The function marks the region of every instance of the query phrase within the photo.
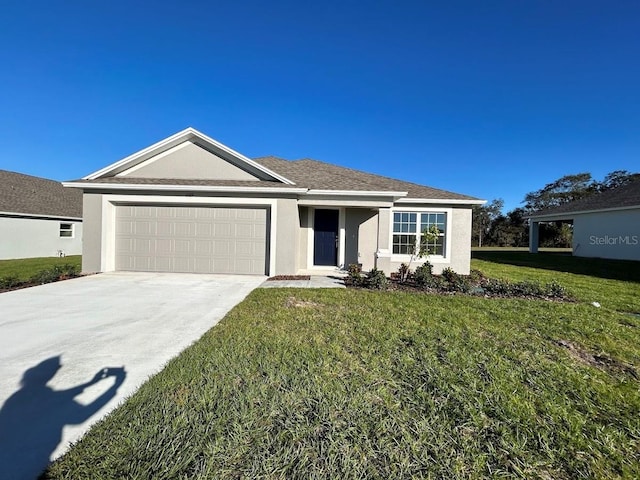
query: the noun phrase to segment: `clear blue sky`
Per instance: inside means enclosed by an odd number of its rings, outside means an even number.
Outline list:
[[[517,206],[526,193],[569,173],[588,171],[598,178],[615,169],[640,170],[640,4],[637,0],[409,1],[176,1],[122,2],[8,0],[1,5],[0,22],[0,168],[61,180],[76,179],[190,126],[251,157],[271,154],[290,159],[308,157],[489,199],[504,197],[507,209]]]

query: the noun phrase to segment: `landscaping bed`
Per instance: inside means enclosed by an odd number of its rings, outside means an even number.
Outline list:
[[[345,283],[348,287],[381,290],[398,290],[419,293],[454,294],[463,294],[488,297],[536,299],[559,301],[573,301],[567,289],[554,280],[544,283],[533,280],[512,281],[507,279],[495,278],[488,278],[480,270],[472,270],[470,275],[462,275],[457,273],[449,268],[445,268],[440,276],[432,273],[432,265],[426,262],[411,272],[408,267],[404,264],[388,278],[385,273],[375,268],[366,273],[362,273],[357,265],[349,265],[349,274],[345,279]]]
[[[61,258],[55,257],[53,258],[44,258],[9,260],[0,261],[0,293],[73,278],[80,276],[80,257]]]

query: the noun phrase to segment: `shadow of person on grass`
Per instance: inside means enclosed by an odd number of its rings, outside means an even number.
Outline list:
[[[21,388],[8,398],[0,410],[0,478],[15,479],[34,479],[48,466],[50,456],[61,442],[64,425],[82,424],[111,400],[126,377],[126,373],[123,367],[101,369],[90,381],[65,390],[54,390],[46,385],[55,375],[61,367],[60,355],[45,360],[24,372],[21,382]],[[87,388],[113,376],[116,380],[109,388],[87,405],[80,404],[74,399]]]

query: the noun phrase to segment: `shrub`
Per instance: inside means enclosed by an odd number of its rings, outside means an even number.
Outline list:
[[[359,286],[363,286],[364,282],[364,279],[361,272],[362,268],[361,264],[350,264],[348,267],[348,275],[345,280],[346,285]]]
[[[373,268],[367,273],[366,280],[366,285],[368,288],[382,290],[387,288],[388,284],[388,280],[385,275],[383,271]]]
[[[43,284],[74,277],[78,275],[78,270],[76,266],[71,264],[65,264],[63,265],[57,265],[49,269],[43,270],[31,277],[29,282]]]
[[[441,274],[444,279],[448,282],[452,283],[456,281],[456,280],[459,275],[452,269],[449,267],[447,267],[443,269]]]
[[[397,273],[399,279],[401,283],[405,282],[409,277],[411,272],[410,269],[409,265],[405,264],[406,263],[401,263]]]
[[[416,268],[414,275],[414,279],[417,285],[422,286],[427,286],[427,284],[433,276],[432,273],[432,269],[433,267],[431,263],[426,260],[424,263]]]
[[[7,289],[13,288],[18,286],[22,283],[18,276],[14,275],[7,275],[9,276],[1,277],[0,280],[0,288]]]
[[[551,281],[545,285],[545,292],[548,297],[555,298],[565,298],[570,297],[566,288],[555,281]]]

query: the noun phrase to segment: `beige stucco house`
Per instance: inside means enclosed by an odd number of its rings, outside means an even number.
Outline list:
[[[78,191],[64,188],[60,182],[10,171],[0,170],[0,242],[0,260],[71,255],[79,255],[82,251],[82,195]]]
[[[409,253],[424,229],[435,224],[442,233],[433,246],[436,252],[428,258],[438,272],[448,266],[461,273],[468,273],[470,263],[471,207],[484,201],[472,197],[366,173],[312,160],[289,161],[273,157],[250,159],[190,127],[172,136],[79,180],[64,183],[66,187],[81,188],[84,194],[84,225],[83,268],[84,272],[127,271],[149,271],[283,275],[333,271],[358,262],[365,271],[377,266],[388,274],[410,259]]]
[[[630,260],[640,260],[640,180],[636,180],[620,187],[549,209],[533,213],[529,216],[530,222],[530,252],[534,253],[538,251],[538,231],[540,222],[563,221],[572,223],[573,227],[572,248],[575,256]]]

